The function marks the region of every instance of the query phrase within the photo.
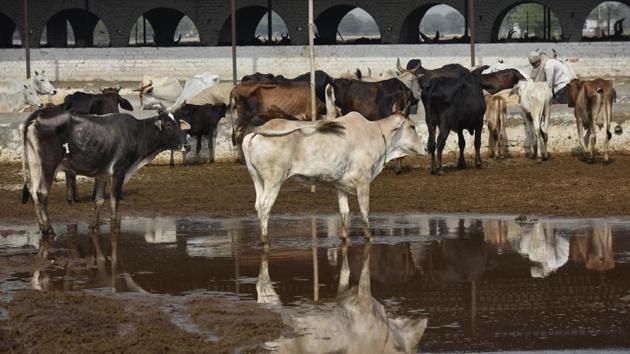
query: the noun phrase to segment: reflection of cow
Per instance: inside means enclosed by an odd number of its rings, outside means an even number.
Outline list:
[[[410,249],[410,243],[406,242],[393,245],[376,245],[372,247],[370,255],[371,259],[370,266],[371,279],[380,283],[391,284],[404,283],[416,275],[416,271]],[[358,250],[358,248],[351,248],[348,256],[350,269],[352,274],[359,274],[363,260],[362,254]]]
[[[38,290],[51,291],[59,290],[68,291],[90,288],[103,288],[110,287],[115,292],[137,292],[146,293],[146,291],[136,284],[131,275],[121,270],[121,265],[118,256],[118,240],[120,232],[120,226],[118,223],[111,231],[111,253],[108,257],[103,250],[102,237],[98,230],[91,231],[92,247],[88,254],[82,254],[78,245],[76,225],[68,225],[67,232],[69,253],[71,257],[64,268],[63,276],[58,278],[52,278],[50,269],[41,269],[34,272],[31,281],[33,288]],[[45,235],[40,246],[40,257],[47,260],[51,239]]]
[[[480,279],[486,270],[493,268],[495,264],[492,260],[491,251],[487,246],[484,240],[484,235],[481,220],[477,220],[471,224],[468,228],[464,227],[464,220],[460,219],[459,226],[457,230],[458,238],[434,241],[429,252],[428,263],[428,270],[432,280],[440,282],[468,282]]]
[[[592,229],[586,230],[580,230],[571,238],[570,247],[570,256],[572,261],[579,263],[584,263],[586,268],[591,270],[602,271],[613,269],[615,265],[614,258],[613,238],[611,229],[609,223],[599,223],[594,225]]]
[[[370,254],[371,242],[364,246],[364,254],[358,286],[348,289],[350,273],[347,260],[347,245],[341,249],[343,259],[338,290],[338,299],[336,305],[316,308],[305,313],[284,310],[284,322],[295,330],[296,334],[293,338],[282,337],[275,341],[267,344],[279,353],[305,353],[309,352],[328,353],[415,353],[427,323],[427,319],[389,318],[383,305],[371,296],[370,269]],[[260,275],[268,275],[268,265],[263,259]],[[263,299],[257,285],[261,284],[260,277],[256,287],[259,292],[258,300]],[[271,288],[271,283],[267,278],[266,286]],[[261,293],[269,297],[270,290]]]
[[[530,269],[531,276],[535,278],[542,278],[546,277],[561,267],[568,261],[569,249],[569,241],[565,238],[554,231],[550,223],[543,224],[538,222],[530,224],[526,224],[521,228],[521,232],[508,235],[509,240],[513,249],[518,251],[521,255],[526,255],[533,264]]]

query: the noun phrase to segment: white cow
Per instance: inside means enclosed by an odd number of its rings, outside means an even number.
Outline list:
[[[370,254],[371,242],[364,246],[363,259],[358,286],[349,288],[350,271],[347,255],[347,244],[342,247],[342,266],[340,271],[336,302],[322,306],[315,306],[305,311],[281,308],[283,321],[294,330],[294,334],[288,338],[283,336],[272,342],[265,343],[266,347],[279,354],[300,353],[345,353],[352,354],[375,353],[394,354],[415,353],[427,325],[427,318],[412,319],[405,317],[390,318],[383,305],[372,296],[370,273]],[[267,261],[264,254],[257,283],[258,301],[279,304],[279,299],[269,278]]]
[[[534,278],[544,278],[551,274],[567,263],[569,256],[569,240],[555,231],[550,223],[543,224],[539,222],[522,226],[520,235],[508,235],[508,239],[511,244],[513,249],[518,251],[521,255],[526,255],[529,259],[533,263],[530,268],[530,275]]]
[[[30,86],[24,85],[22,91],[16,93],[12,93],[0,94],[0,112],[19,112],[31,106],[42,107],[43,105],[41,100],[34,89]]]
[[[143,76],[140,89],[136,90],[139,94],[140,98],[140,103],[141,109],[156,109],[162,103],[168,106],[174,104],[184,91],[180,81],[173,77],[157,77]]]
[[[348,193],[357,194],[364,225],[365,237],[371,239],[368,216],[370,183],[382,170],[388,161],[411,154],[425,154],[425,149],[422,140],[416,132],[412,121],[400,112],[378,121],[372,122],[356,112],[352,112],[338,119],[314,122],[292,121],[281,119],[270,120],[262,126],[258,127],[244,138],[243,147],[246,163],[254,184],[256,192],[255,208],[258,214],[261,230],[261,240],[266,243],[268,234],[267,227],[270,212],[282,185],[287,179],[293,176],[324,182],[331,183],[336,187],[343,228],[342,237],[347,239],[349,220]]]
[[[171,111],[175,110],[181,106],[187,101],[196,96],[206,89],[214,86],[218,84],[220,80],[220,76],[208,73],[201,74],[195,75],[186,82],[184,88],[182,92],[175,102],[168,110]]]
[[[538,157],[538,148],[540,148],[540,158],[544,161],[548,159],[546,147],[548,139],[547,128],[549,123],[551,112],[551,100],[553,95],[551,90],[545,82],[534,82],[530,79],[528,80],[521,80],[513,90],[512,93],[518,93],[520,106],[524,114],[524,120],[526,139],[524,146],[526,150],[526,156],[534,159]]]
[[[47,77],[44,71],[41,72],[35,71],[35,76],[32,77],[32,86],[36,93],[40,95],[55,95],[57,92]],[[5,93],[3,94],[10,93],[8,94],[21,92],[23,87],[24,83],[17,80],[9,80],[7,81],[0,82],[0,94]]]
[[[207,88],[189,100],[186,101],[187,103],[196,105],[211,104],[215,105],[218,104],[225,104],[229,106],[230,102],[230,94],[234,86],[231,82],[225,82],[223,83],[219,83],[211,87]]]

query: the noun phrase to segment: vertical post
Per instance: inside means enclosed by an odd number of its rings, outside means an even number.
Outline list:
[[[271,44],[272,42],[272,36],[273,32],[272,25],[272,0],[268,0],[268,12],[267,16],[268,26],[267,30],[268,34],[268,43]]]
[[[474,0],[468,0],[468,23],[470,27],[470,38],[471,66],[473,69],[476,65],[475,60],[476,53],[475,55],[475,23],[474,19],[475,15],[474,6]]]
[[[312,221],[312,252],[313,274],[313,298],[314,302],[319,301],[319,279],[318,264],[317,241],[317,220],[313,216]]]
[[[465,10],[465,21],[464,38],[470,37],[469,36],[469,2],[467,1],[464,2]]]
[[[23,2],[24,10],[23,8],[24,16],[24,27],[22,36],[22,40],[25,50],[26,72],[26,78],[30,80],[31,74],[30,51],[30,46],[29,23],[29,15],[28,0],[24,0]]]
[[[543,6],[543,39],[548,39],[547,36],[547,13],[546,6]]]
[[[144,13],[142,17],[143,25],[143,45],[145,45],[146,47],[147,41],[146,24],[146,19],[144,15]]]
[[[93,35],[89,33],[90,25],[90,19],[89,14],[90,16],[89,7],[89,0],[85,0],[85,8],[84,29],[84,47],[91,47],[93,44],[91,40],[90,39]],[[75,47],[77,44],[77,35],[75,32]]]
[[[237,79],[237,69],[236,54],[237,56],[236,49],[236,23],[235,0],[231,0],[231,22],[232,56],[232,62],[233,80],[233,84],[236,85]]]
[[[609,5],[608,8],[608,18],[607,35],[610,36],[611,34],[611,9]]]
[[[314,15],[313,4],[313,0],[309,0],[308,7],[308,22],[309,44],[310,69],[310,73],[311,109],[311,115],[312,121],[315,121],[317,118],[316,97],[315,86],[315,74],[314,51],[314,23],[313,19]],[[315,193],[316,189],[315,185],[311,185],[311,192]]]

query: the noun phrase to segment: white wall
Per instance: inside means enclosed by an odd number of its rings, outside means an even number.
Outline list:
[[[136,48],[32,49],[32,69],[45,70],[53,81],[87,81],[94,80],[117,81],[136,81],[146,74],[162,76],[167,75],[185,79],[196,73],[208,71],[219,75],[225,80],[231,80],[231,47],[190,47],[186,48]],[[316,46],[316,66],[334,76],[349,70],[372,68],[373,73],[395,68],[396,57],[400,57],[404,65],[409,58],[421,58],[426,68],[433,68],[449,63],[457,63],[470,66],[470,46],[463,44],[447,44],[443,45]],[[556,49],[561,58],[578,59],[573,65],[578,74],[586,76],[630,76],[630,51],[626,42],[595,42],[591,43],[524,43],[477,44],[477,65],[495,63],[501,57],[507,64],[526,69],[528,52],[537,48]],[[238,47],[238,77],[258,71],[295,76],[308,71],[307,47],[299,46],[283,47]],[[0,79],[24,77],[24,49],[2,49],[0,53]]]

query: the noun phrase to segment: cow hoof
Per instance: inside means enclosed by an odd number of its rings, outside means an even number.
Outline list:
[[[482,164],[481,163],[477,163],[476,166],[477,169],[482,169]]]
[[[544,156],[540,159],[543,161],[548,161],[548,156]]]
[[[402,174],[402,170],[397,170],[399,169],[395,170],[395,174],[397,175],[401,175]]]
[[[458,164],[457,167],[458,170],[463,170],[467,168],[466,164]]]

